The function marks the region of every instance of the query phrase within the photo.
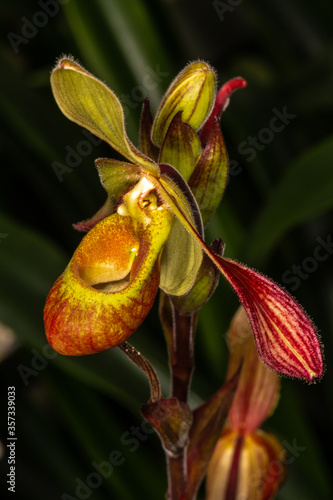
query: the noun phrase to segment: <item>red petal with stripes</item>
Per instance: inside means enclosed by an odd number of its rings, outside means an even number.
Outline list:
[[[214,260],[225,277],[236,291],[248,315],[254,334],[259,354],[262,360],[268,365],[279,372],[294,377],[304,378],[310,381],[321,376],[323,372],[323,364],[321,346],[313,325],[303,310],[288,293],[283,290],[272,281],[251,269],[243,265],[231,260],[215,256]]]

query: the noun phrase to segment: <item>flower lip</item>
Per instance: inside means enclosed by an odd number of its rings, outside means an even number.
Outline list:
[[[104,219],[93,227],[82,240],[65,271],[53,286],[48,296],[44,311],[45,330],[49,342],[56,351],[62,354],[75,356],[99,352],[123,343],[141,324],[153,305],[159,287],[160,267],[160,255],[172,227],[173,215],[163,206],[155,205],[157,199],[151,189],[152,185],[146,178],[133,189],[135,195],[130,192],[123,196],[123,205],[128,208],[129,215],[114,214]]]
[[[114,293],[124,289],[130,284],[130,273],[128,273],[125,277],[119,280],[114,280],[114,281],[95,283],[97,284],[92,285],[95,289],[105,293]]]

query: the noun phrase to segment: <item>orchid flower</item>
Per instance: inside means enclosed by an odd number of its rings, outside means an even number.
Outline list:
[[[44,319],[47,338],[54,349],[63,354],[78,355],[93,353],[121,344],[140,326],[153,304],[158,288],[173,296],[184,296],[190,292],[207,261],[224,276],[237,293],[249,319],[261,359],[272,368],[285,374],[310,380],[321,376],[323,368],[321,346],[311,321],[291,296],[266,277],[240,263],[227,258],[204,242],[204,227],[220,203],[227,182],[228,158],[219,123],[220,114],[227,106],[231,92],[246,85],[243,79],[236,78],[227,83],[216,93],[216,74],[207,63],[199,61],[188,65],[169,87],[153,120],[147,101],[143,106],[139,144],[140,150],[133,145],[126,133],[122,106],[115,94],[103,83],[69,57],[59,61],[51,75],[52,90],[59,107],[66,117],[105,141],[128,161],[103,158],[96,160],[96,166],[102,183],[107,193],[107,201],[98,213],[89,220],[75,225],[79,229],[88,230],[65,271],[52,287],[45,306]]]
[[[238,385],[228,415],[228,421],[216,445],[208,467],[206,483],[206,500],[222,499],[231,499],[266,500],[273,499],[286,475],[287,463],[285,450],[274,435],[260,429],[260,425],[272,414],[278,402],[280,389],[280,379],[277,373],[261,362],[256,351],[251,327],[243,307],[240,307],[233,318],[228,333],[228,341],[230,353],[227,380],[231,379],[242,363]]]

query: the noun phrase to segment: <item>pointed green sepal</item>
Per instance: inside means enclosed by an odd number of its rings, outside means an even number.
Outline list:
[[[116,200],[134,186],[140,179],[140,168],[137,166],[127,162],[104,158],[100,158],[94,161],[99,174],[101,182],[109,196],[113,201]]]
[[[73,60],[68,58],[60,60],[51,75],[51,85],[54,96],[59,107],[66,117],[88,130],[93,134],[105,141],[126,158],[140,165],[143,169],[158,177],[158,166],[150,159],[136,149],[126,135],[123,110],[120,102],[114,93],[102,82],[87,71]]]
[[[199,129],[209,115],[213,105],[215,94],[215,76],[214,72],[210,66],[203,62],[197,62],[189,65],[178,75],[169,88],[157,111],[153,125],[152,134],[152,140],[159,148],[162,145],[168,128],[173,118],[177,112],[183,111],[182,118],[183,122],[187,123],[196,131]]]
[[[161,261],[161,269],[160,288],[169,294],[178,296],[187,293],[191,288],[201,265],[203,254],[200,244],[194,239],[184,226],[183,219],[179,219],[175,210],[175,207],[195,230],[202,234],[202,228],[199,209],[187,185],[178,172],[169,165],[160,165],[162,175],[159,180],[159,193],[165,203],[176,215],[169,238],[164,248]]]

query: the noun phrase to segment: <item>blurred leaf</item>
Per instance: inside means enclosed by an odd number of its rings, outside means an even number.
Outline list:
[[[319,215],[333,207],[333,138],[329,137],[309,150],[290,165],[258,217],[247,245],[247,255],[251,262],[258,262],[271,251],[288,230],[295,226]]]

